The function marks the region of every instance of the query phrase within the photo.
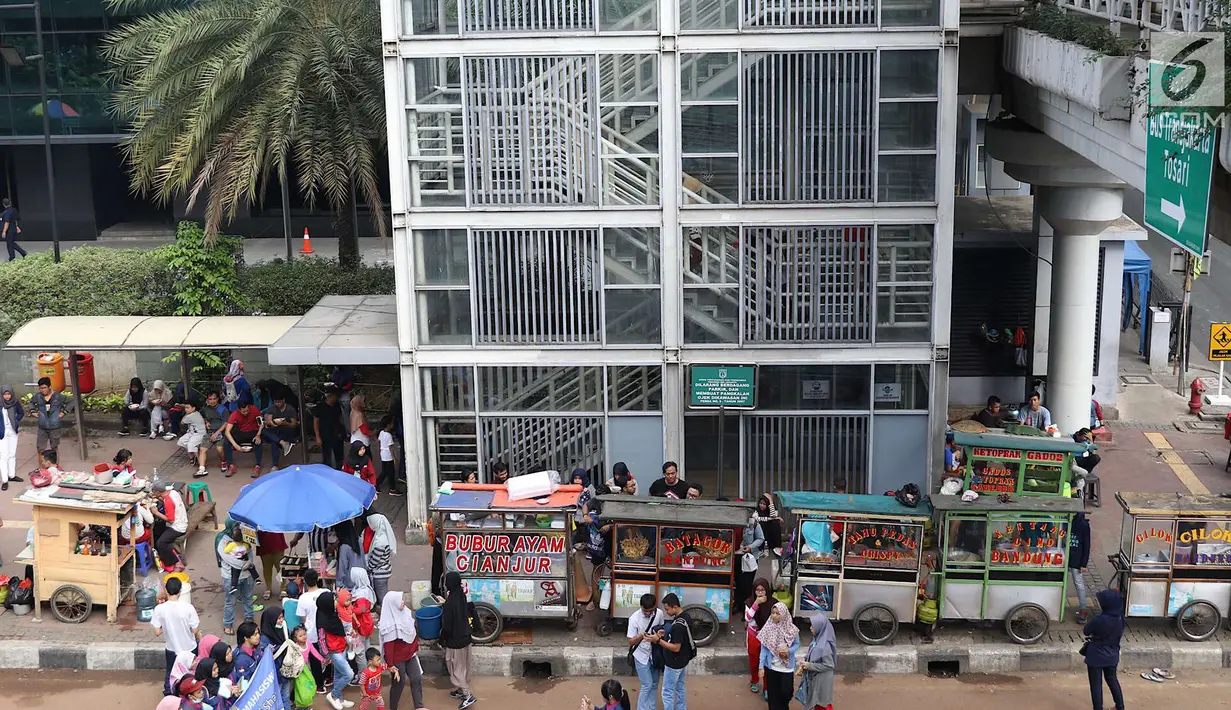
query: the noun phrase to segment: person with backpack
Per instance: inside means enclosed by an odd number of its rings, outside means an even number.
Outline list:
[[[11,199],[7,197],[0,201],[3,210],[0,214],[0,238],[5,241],[10,262],[16,259],[16,253],[20,253],[22,257],[27,256],[27,252],[17,243],[18,236],[22,231],[20,224],[20,220],[17,210],[13,207]]]
[[[664,664],[662,683],[663,710],[686,710],[686,681],[687,664],[697,656],[697,648],[691,636],[688,617],[683,614],[683,609],[677,594],[669,593],[662,600],[663,611],[671,621],[665,627],[658,629],[655,644],[662,648]]]
[[[1124,710],[1125,706],[1122,690],[1117,675],[1122,635],[1125,628],[1124,601],[1120,591],[1113,589],[1105,589],[1095,594],[1102,612],[1083,626],[1083,632],[1087,640],[1082,650],[1087,668],[1093,710],[1103,710],[1103,681],[1105,680],[1111,692],[1116,710]]]
[[[656,692],[662,676],[663,660],[662,649],[654,647],[658,639],[656,629],[662,626],[663,614],[658,608],[654,595],[646,593],[640,597],[640,612],[632,614],[629,619],[627,636],[629,645],[630,664],[634,669],[641,685],[638,697],[637,710],[656,710],[657,701]]]

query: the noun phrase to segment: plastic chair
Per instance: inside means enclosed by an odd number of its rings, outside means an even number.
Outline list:
[[[148,575],[149,570],[153,568],[154,564],[154,556],[149,542],[138,542],[135,546],[135,561],[138,571],[143,577]]]
[[[213,501],[211,492],[207,483],[201,482],[189,482],[187,485],[188,497],[187,504],[192,505],[202,500]]]
[[[1096,474],[1087,474],[1085,477],[1085,492],[1086,500],[1090,502],[1094,507],[1101,507],[1101,486],[1099,478]]]

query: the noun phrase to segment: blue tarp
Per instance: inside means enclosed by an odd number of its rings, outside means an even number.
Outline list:
[[[1139,354],[1145,354],[1147,334],[1146,319],[1150,316],[1148,311],[1150,291],[1151,260],[1134,241],[1125,241],[1124,247],[1123,283],[1122,294],[1122,314],[1121,331],[1127,330],[1132,324],[1134,304],[1138,308],[1140,320],[1139,328]]]
[[[898,515],[907,516],[930,517],[933,508],[926,499],[914,508],[902,505],[894,496],[876,495],[844,494],[790,491],[780,491],[775,493],[782,507],[793,512],[806,511],[821,511],[833,513],[847,513],[892,516]]]

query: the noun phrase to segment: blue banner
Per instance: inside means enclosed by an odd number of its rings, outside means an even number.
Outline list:
[[[251,680],[247,688],[232,707],[232,710],[291,710],[284,707],[281,696],[276,666],[272,654],[272,649],[266,648],[252,675]]]

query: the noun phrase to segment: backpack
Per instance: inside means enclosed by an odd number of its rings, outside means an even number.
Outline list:
[[[687,640],[687,645],[681,645],[680,653],[685,655],[686,663],[696,658],[698,652],[697,647],[692,637],[687,618],[682,615],[671,622],[673,626],[677,624],[682,623],[686,632]]]
[[[302,653],[294,642],[288,639],[274,654],[276,660],[281,654],[281,659],[278,666],[279,675],[283,678],[296,679],[304,669],[304,659]]]
[[[225,403],[232,403],[237,401],[239,396],[234,381],[226,381],[224,378],[223,385],[223,395]]]

